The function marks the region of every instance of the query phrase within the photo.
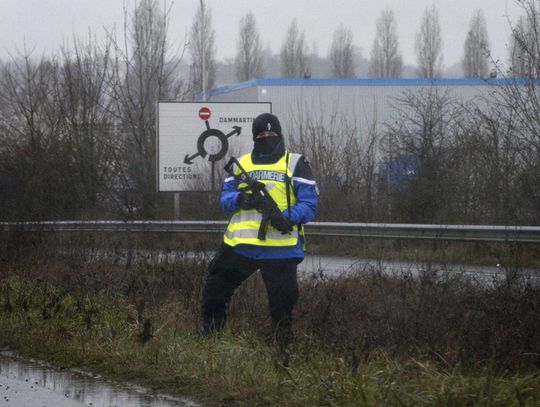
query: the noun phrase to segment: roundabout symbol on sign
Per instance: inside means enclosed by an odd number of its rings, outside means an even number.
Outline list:
[[[202,132],[197,141],[197,152],[191,155],[187,154],[184,159],[184,164],[191,165],[196,157],[200,156],[204,158],[208,155],[208,162],[216,162],[223,158],[226,154],[229,147],[228,138],[234,135],[239,135],[241,132],[241,127],[237,126],[233,126],[233,130],[226,135],[218,129],[211,128],[208,120],[211,115],[210,109],[206,107],[202,107],[198,112],[199,118],[205,122],[206,130]],[[221,146],[218,152],[213,154],[208,154],[208,153],[205,148],[205,141],[211,137],[215,137],[220,141]]]

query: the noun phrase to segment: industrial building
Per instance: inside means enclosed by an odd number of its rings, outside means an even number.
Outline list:
[[[488,79],[257,79],[208,90],[206,100],[214,102],[272,102],[272,112],[279,117],[284,128],[289,131],[296,129],[298,124],[308,120],[324,126],[345,120],[349,124],[361,131],[376,122],[381,125],[391,120],[396,113],[400,98],[408,91],[417,92],[434,90],[462,102],[474,101],[481,105],[492,96],[494,88],[516,84],[516,80],[492,78]]]

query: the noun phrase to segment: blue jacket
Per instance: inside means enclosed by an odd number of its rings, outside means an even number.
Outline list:
[[[315,216],[317,212],[318,202],[318,189],[308,162],[302,156],[293,172],[292,185],[297,201],[290,209],[290,218],[292,223],[300,225],[310,222]],[[296,246],[280,247],[269,247],[244,244],[238,245],[234,247],[234,251],[239,254],[254,259],[274,259],[295,258],[302,259],[304,256],[303,244],[304,242],[301,236]],[[240,209],[238,201],[240,193],[237,189],[239,183],[234,177],[228,177],[223,183],[220,199],[220,203],[221,209],[227,212],[233,212]],[[285,217],[289,217],[288,209],[283,212]]]

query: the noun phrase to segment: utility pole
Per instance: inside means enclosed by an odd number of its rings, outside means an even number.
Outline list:
[[[201,11],[202,21],[201,38],[202,60],[202,101],[206,101],[207,97],[206,58],[206,37],[207,33],[206,18],[204,0],[200,0]],[[211,189],[213,193],[215,190],[215,162],[211,162]]]
[[[202,96],[201,100],[206,102],[206,96],[207,92],[206,85],[206,43],[205,39],[206,33],[206,22],[204,1],[200,0],[201,12],[201,28],[199,33],[200,37],[196,40],[201,42],[200,43],[202,51]],[[180,192],[174,192],[174,220],[180,220]],[[212,161],[212,191],[214,191],[214,176],[215,166]]]
[[[202,20],[201,38],[202,58],[202,84],[203,90],[202,101],[206,101],[206,91],[207,93],[206,86],[206,42],[205,40],[207,27],[206,26],[206,18],[205,14],[204,1],[200,0]]]

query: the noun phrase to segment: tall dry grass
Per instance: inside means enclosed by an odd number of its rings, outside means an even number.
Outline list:
[[[322,271],[300,281],[300,300],[295,310],[295,333],[298,340],[311,342],[330,351],[339,351],[354,367],[382,349],[397,358],[428,354],[443,365],[474,367],[495,365],[501,369],[539,368],[540,363],[540,288],[537,275],[524,275],[518,267],[509,268],[505,277],[492,278],[478,278],[459,271],[437,270],[435,265],[425,263],[418,277],[409,270],[401,270],[391,274],[383,267],[371,266],[354,270],[338,278],[326,276]],[[207,264],[213,255],[204,239],[194,240],[175,237],[137,236],[128,242],[120,236],[104,235],[45,234],[41,235],[16,235],[2,241],[5,252],[0,268],[1,278],[17,275],[25,279],[51,281],[67,293],[81,298],[98,293],[123,298],[134,306],[139,324],[149,321],[156,325],[161,320],[169,321],[185,331],[196,332],[200,322],[201,291]],[[235,332],[250,331],[262,337],[271,333],[265,289],[260,276],[254,275],[238,291],[231,302],[229,328]]]

